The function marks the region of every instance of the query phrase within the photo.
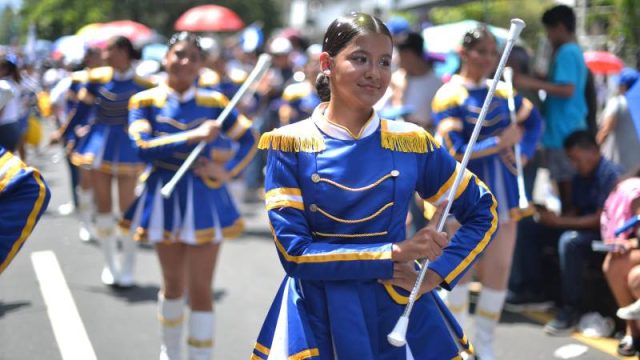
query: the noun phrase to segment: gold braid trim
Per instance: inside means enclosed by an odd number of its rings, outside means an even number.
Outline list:
[[[319,152],[325,149],[324,141],[321,136],[298,135],[284,134],[277,132],[269,132],[262,135],[257,148],[264,150],[269,149],[285,152]]]
[[[395,151],[403,152],[424,153],[430,152],[440,147],[440,144],[425,130],[415,132],[399,133],[387,131],[383,130],[381,134],[381,144],[383,148]]]

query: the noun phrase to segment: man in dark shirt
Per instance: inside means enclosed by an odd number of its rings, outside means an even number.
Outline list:
[[[622,171],[620,167],[601,156],[598,146],[592,134],[585,130],[573,132],[564,142],[564,148],[570,160],[576,168],[577,172],[572,181],[572,193],[573,207],[561,215],[557,215],[545,209],[539,209],[539,222],[545,226],[563,231],[558,242],[558,251],[560,262],[562,298],[562,307],[554,319],[547,324],[544,329],[550,335],[564,335],[572,332],[579,319],[578,307],[581,298],[583,272],[591,250],[591,242],[600,238],[600,216],[607,196],[614,186]]]

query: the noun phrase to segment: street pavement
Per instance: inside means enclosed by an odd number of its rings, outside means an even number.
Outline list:
[[[97,243],[83,243],[78,238],[78,225],[73,215],[63,216],[57,212],[58,207],[68,202],[70,197],[66,165],[60,148],[44,148],[38,156],[31,154],[31,164],[41,169],[52,191],[52,198],[48,209],[21,251],[0,278],[0,360],[65,359],[157,359],[159,347],[159,327],[156,316],[156,300],[161,280],[159,267],[153,248],[144,245],[139,248],[137,260],[137,286],[127,291],[117,291],[100,284],[100,274],[103,264],[102,253]],[[271,238],[262,204],[239,204],[245,217],[248,231],[241,239],[226,241],[223,245],[216,271],[214,292],[217,321],[214,358],[218,360],[249,359],[262,322],[284,273],[280,265]],[[578,359],[614,359],[616,340],[582,342],[574,337],[550,337],[543,334],[540,316],[524,316],[517,314],[504,313],[497,332],[496,350],[499,359],[555,359],[554,352],[564,346],[573,345],[578,352],[586,350]],[[55,270],[46,270],[36,275],[36,265],[44,255],[55,255],[71,295],[63,305],[46,301],[43,295],[47,284],[41,284],[36,276],[54,276]],[[73,327],[74,311],[65,311],[63,316],[57,311],[60,307],[77,310],[79,326]],[[53,329],[55,317],[68,330],[56,335]],[[64,294],[64,283],[54,290],[55,295]],[[95,356],[79,355],[73,352]]]

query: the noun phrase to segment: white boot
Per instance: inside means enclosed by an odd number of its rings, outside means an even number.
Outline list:
[[[122,242],[122,266],[117,281],[117,285],[123,287],[130,287],[134,285],[134,274],[137,244],[130,235],[121,235],[120,238]]]
[[[85,190],[78,186],[76,190],[78,197],[78,204],[77,213],[80,224],[79,235],[80,240],[86,242],[96,240],[96,236],[92,218],[94,210],[93,193],[91,190]]]
[[[496,360],[494,349],[495,330],[499,320],[506,295],[506,290],[496,290],[488,288],[484,286],[481,291],[475,313],[475,337],[473,343],[476,355],[482,360]]]
[[[464,284],[459,284],[454,287],[447,295],[445,300],[448,307],[451,312],[457,320],[459,325],[464,329],[468,329],[468,319],[469,297],[469,283]]]
[[[159,310],[158,317],[161,324],[161,335],[162,341],[159,360],[179,360],[181,356],[181,352],[182,332],[184,320],[184,303],[183,298],[171,299],[165,299],[161,293],[158,293],[158,302]]]
[[[189,360],[210,360],[212,356],[215,320],[213,312],[191,311],[189,322],[189,336],[188,340]]]
[[[105,261],[105,266],[103,269],[101,277],[102,282],[106,285],[114,285],[117,277],[118,264],[117,259],[117,246],[115,234],[115,220],[111,213],[102,213],[96,215],[96,231],[104,253]]]

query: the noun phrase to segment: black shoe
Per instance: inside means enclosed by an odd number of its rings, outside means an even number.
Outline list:
[[[571,334],[575,329],[579,319],[578,313],[573,310],[569,309],[561,309],[556,315],[556,317],[545,325],[544,330],[547,334],[555,336],[566,336]]]
[[[545,311],[549,309],[553,306],[553,302],[545,299],[538,292],[538,295],[531,294],[529,293],[521,294],[509,291],[505,300],[504,309],[511,312],[536,311]]]
[[[637,354],[640,350],[640,338],[634,338],[626,334],[620,341],[617,348],[617,353],[621,356],[633,356]]]

